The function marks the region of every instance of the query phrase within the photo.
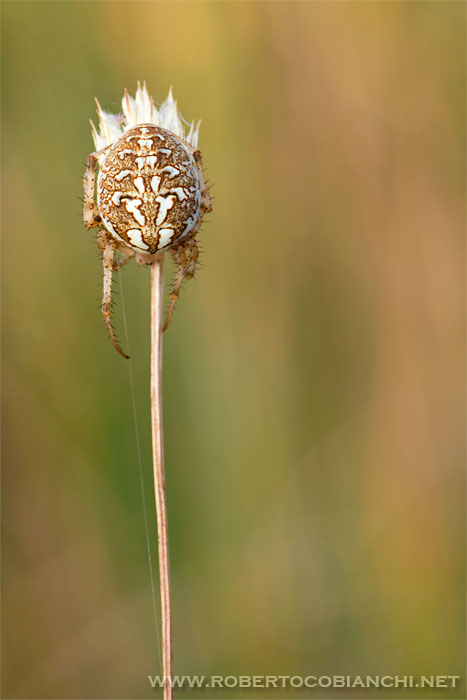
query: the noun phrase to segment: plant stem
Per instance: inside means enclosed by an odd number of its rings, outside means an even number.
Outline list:
[[[173,676],[170,577],[166,502],[164,464],[162,406],[162,304],[163,294],[162,275],[163,257],[155,259],[151,266],[151,413],[155,496],[157,519],[160,585],[162,620],[162,660],[164,687],[164,700],[172,700],[173,696],[172,681]]]

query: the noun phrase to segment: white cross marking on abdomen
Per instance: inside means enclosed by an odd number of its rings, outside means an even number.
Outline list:
[[[158,194],[159,190],[159,187],[161,178],[157,176],[153,176],[151,180],[151,187],[154,193],[157,194]]]
[[[168,245],[171,239],[174,234],[174,229],[170,228],[166,228],[164,229],[160,229],[159,233],[160,235],[159,241],[158,244],[158,249],[160,249]]]
[[[181,172],[177,169],[171,166],[164,166],[166,167],[162,168],[161,172],[166,172],[168,173],[170,178],[174,177],[180,173]]]
[[[116,181],[120,181],[125,177],[133,173],[132,172],[131,170],[122,170],[124,171],[120,171],[115,177]]]
[[[161,196],[156,196],[156,201],[159,202],[159,209],[156,220],[156,227],[162,224],[167,216],[168,210],[172,208],[174,204],[175,198],[173,195],[170,195],[165,197]]]
[[[171,189],[171,192],[175,193],[180,201],[184,201],[183,200],[188,198],[186,193],[184,189],[180,187],[176,187]]]
[[[138,177],[134,180],[134,184],[136,188],[140,194],[143,194],[145,190],[144,181],[143,177]]]
[[[129,200],[125,201],[125,206],[127,211],[132,214],[135,220],[141,225],[145,225],[145,216],[139,211],[139,207],[142,202],[139,198],[134,200]]]
[[[134,246],[145,250],[149,250],[149,246],[144,242],[142,238],[142,234],[140,229],[130,229],[126,232],[131,242]]]

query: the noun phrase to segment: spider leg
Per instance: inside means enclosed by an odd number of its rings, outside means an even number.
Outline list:
[[[200,185],[201,191],[201,204],[202,214],[212,211],[212,206],[210,194],[209,189],[206,185],[205,180],[201,154],[199,150],[193,151],[193,156],[196,163]]]
[[[118,243],[111,238],[105,229],[100,229],[97,236],[97,244],[99,249],[103,254],[109,241],[112,243],[115,250],[123,254],[123,257],[119,260],[113,261],[112,266],[114,272],[126,264],[131,258],[135,256],[136,252],[132,249],[122,243]]]
[[[88,156],[87,166],[83,177],[84,199],[83,220],[86,227],[91,228],[98,226],[101,221],[97,206],[94,200],[97,157],[97,153],[93,153]]]
[[[113,270],[117,270],[123,266],[135,255],[135,251],[129,248],[125,248],[125,251],[121,250],[120,252],[124,252],[124,256],[120,260],[116,261],[113,262]]]
[[[167,330],[172,318],[175,306],[179,296],[182,284],[185,279],[191,279],[194,275],[199,252],[195,238],[192,238],[182,246],[172,249],[171,253],[178,266],[176,275],[171,289],[169,305],[163,329],[163,331]]]
[[[102,314],[109,334],[115,348],[124,358],[129,359],[129,356],[124,353],[116,339],[110,320],[111,312],[111,297],[112,273],[115,268],[113,258],[114,257],[115,243],[107,237],[100,232],[98,243],[99,247],[103,246],[103,255],[104,277],[103,285]]]

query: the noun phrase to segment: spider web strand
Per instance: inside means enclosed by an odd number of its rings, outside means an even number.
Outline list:
[[[132,357],[128,361],[131,391],[134,424],[136,440],[139,474],[143,508],[146,543],[152,594],[155,632],[158,654],[159,666],[162,674],[162,655],[159,631],[156,597],[150,540],[148,520],[143,473],[141,449],[135,395]],[[124,329],[126,346],[130,355],[131,355],[125,305],[122,275],[119,268],[120,293],[122,304],[122,312]]]

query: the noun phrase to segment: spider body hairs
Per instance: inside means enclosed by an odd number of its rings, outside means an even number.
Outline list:
[[[110,320],[112,272],[123,265],[134,255],[139,264],[150,264],[165,252],[170,252],[177,265],[177,273],[171,289],[170,301],[163,329],[167,329],[184,280],[193,278],[199,253],[196,239],[204,214],[212,209],[209,191],[205,183],[201,155],[197,147],[197,131],[192,124],[186,140],[171,91],[167,101],[157,111],[145,87],[138,86],[135,101],[125,92],[123,100],[123,116],[107,114],[98,106],[101,132],[93,131],[97,151],[89,155],[84,178],[84,223],[87,228],[98,227],[98,247],[103,252],[104,274],[104,288],[102,304],[102,314],[114,346],[122,356],[127,357],[117,342]],[[114,261],[114,251],[124,254],[120,260]],[[96,167],[99,167],[96,196]]]

